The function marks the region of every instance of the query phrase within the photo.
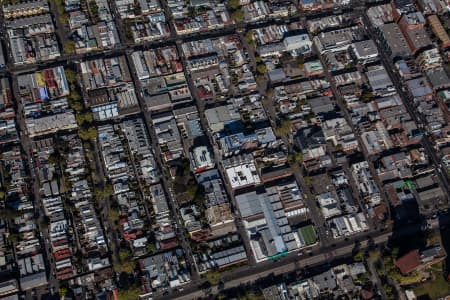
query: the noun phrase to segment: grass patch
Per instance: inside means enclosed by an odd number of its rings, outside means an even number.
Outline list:
[[[111,209],[113,208],[109,209],[108,214],[109,214],[109,218],[114,221],[120,220],[119,219],[120,214],[119,211],[116,209]]]
[[[440,273],[441,275],[443,268],[443,264],[444,263],[440,262],[439,263],[432,265],[428,268],[428,270],[433,271],[434,273]],[[434,274],[436,275],[438,274]]]
[[[209,271],[203,275],[212,285],[217,285],[219,281],[220,273],[220,272],[216,270],[217,271],[211,270],[213,271]]]
[[[128,260],[120,262],[116,261],[114,263],[114,270],[117,272],[121,273],[123,272],[128,273],[132,273],[136,265],[135,261],[131,259]],[[127,298],[130,299],[138,299],[136,298]]]
[[[410,274],[406,275],[406,276],[401,274],[398,272],[392,272],[390,273],[390,277],[395,281],[404,286],[413,284],[417,283],[421,281],[423,277],[421,272],[420,272],[415,271]]]
[[[441,272],[437,272],[433,271],[434,276],[435,276],[433,280],[423,283],[413,289],[417,297],[428,295],[432,299],[437,299],[445,296],[450,294],[450,283],[445,280]]]
[[[310,225],[300,228],[300,231],[303,237],[306,244],[306,245],[310,245],[314,244],[317,240],[317,239],[314,228],[312,225]]]
[[[357,277],[358,281],[362,283],[365,283],[370,280],[368,276],[368,273],[361,273],[363,274],[359,274]]]
[[[440,234],[433,233],[429,235],[426,240],[427,247],[430,247],[439,244],[441,244],[441,239]]]
[[[120,273],[124,272],[128,273],[132,273],[135,267],[136,267],[136,263],[131,256],[131,254],[130,250],[126,249],[121,249],[119,253],[120,262],[116,257],[117,256],[113,256],[114,260],[114,269],[115,271]]]
[[[126,290],[122,289],[118,291],[118,299],[120,300],[139,299],[140,292],[140,288],[137,286],[133,286]]]
[[[380,251],[378,250],[373,250],[369,252],[369,258],[373,260],[378,260],[380,257]]]
[[[110,221],[111,219],[110,225],[111,223],[112,228],[115,230],[119,229],[118,223],[117,222],[119,221],[120,213],[118,209],[114,209],[112,208],[108,210],[108,216]]]

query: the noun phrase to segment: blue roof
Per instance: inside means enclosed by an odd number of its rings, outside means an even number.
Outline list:
[[[239,120],[231,120],[224,123],[224,127],[228,132],[229,130],[232,134],[241,132],[244,128],[244,127],[243,123]]]
[[[41,87],[40,89],[39,87],[39,91],[41,99],[42,100],[47,100],[49,99],[48,95],[47,90],[45,87]]]
[[[203,136],[203,132],[201,128],[199,120],[190,120],[188,124],[193,137],[198,137]]]
[[[264,128],[254,131],[256,132],[245,135],[243,132],[241,132],[222,137],[220,142],[224,148],[231,152],[232,151],[239,150],[245,143],[249,142],[256,141],[260,144],[266,144],[275,141],[276,137],[271,128]]]

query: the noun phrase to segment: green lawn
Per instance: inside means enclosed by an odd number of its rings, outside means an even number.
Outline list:
[[[437,299],[446,296],[450,294],[450,283],[445,280],[442,274],[442,267],[438,272],[436,267],[442,264],[438,264],[430,268],[432,269],[435,279],[421,284],[413,289],[417,297],[424,295],[428,295],[432,299]]]
[[[136,286],[132,286],[127,290],[119,290],[118,293],[118,299],[120,300],[124,300],[139,299],[139,295],[141,294],[140,288]]]
[[[211,270],[209,271],[203,275],[212,285],[214,285],[218,284],[220,276],[220,271],[216,270]]]
[[[303,237],[306,244],[309,245],[310,245],[315,243],[317,239],[314,228],[312,225],[310,225],[300,228],[300,231]]]

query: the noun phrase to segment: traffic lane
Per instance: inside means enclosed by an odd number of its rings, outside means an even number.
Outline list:
[[[343,258],[351,254],[354,248],[354,245],[348,245],[332,251],[332,256],[329,252],[321,253],[317,255],[288,263],[284,265],[273,267],[273,261],[271,266],[266,267],[266,269],[259,272],[248,271],[246,275],[238,276],[238,278],[225,281],[225,290],[233,287],[237,287],[243,284],[250,283],[273,274],[275,276],[293,272],[304,267],[310,267],[320,265],[326,262],[330,262],[330,260]],[[197,290],[185,295],[179,296],[173,295],[170,297],[161,297],[160,299],[167,299],[187,300],[196,299],[205,295],[204,290]],[[391,234],[387,233],[374,239],[374,244],[381,244],[387,242]],[[211,294],[217,294],[220,292],[217,284],[211,288]],[[361,248],[364,248],[368,246],[368,241],[366,240],[361,243]]]
[[[421,232],[421,228],[420,224],[411,224],[400,228],[396,228],[394,232],[381,230],[376,232],[369,233],[359,236],[354,239],[342,240],[338,241],[330,246],[322,248],[315,247],[309,255],[312,256],[318,251],[316,255],[324,254],[332,252],[334,257],[337,254],[336,249],[343,248],[354,247],[357,241],[361,241],[360,245],[364,247],[371,238],[374,244],[382,244],[398,238],[406,238],[415,236]],[[234,279],[247,276],[250,274],[256,274],[268,269],[272,269],[274,262],[272,261],[265,261],[253,266],[248,266],[250,265],[243,266],[236,270],[229,272],[225,272],[221,279],[223,282],[225,277],[230,281]],[[293,252],[279,259],[276,263],[280,265],[284,265],[293,262],[305,259],[309,256],[303,255],[299,258],[299,252]],[[199,285],[203,282],[199,281],[192,281],[190,284],[185,286],[183,292],[174,293],[181,296],[191,294],[197,290]],[[329,260],[331,256],[324,257]],[[325,259],[323,263],[328,262]],[[165,300],[169,298],[161,298]]]
[[[416,108],[414,107],[409,99],[410,98],[405,91],[405,87],[403,86],[403,82],[401,78],[399,78],[398,74],[394,72],[395,68],[393,68],[391,60],[387,57],[385,52],[384,52],[379,44],[379,40],[374,32],[372,25],[368,19],[367,14],[363,13],[363,19],[367,31],[373,40],[375,40],[378,49],[381,55],[380,56],[381,60],[394,84],[396,87],[398,93],[401,97],[402,101],[405,105],[409,113],[414,120],[416,124],[422,123],[423,124],[427,124],[427,123],[422,114],[418,113]],[[429,140],[427,136],[425,135],[422,140],[422,144],[426,150],[428,155],[432,160],[436,167],[440,166],[439,165],[439,161],[436,154],[432,148]],[[438,177],[440,180],[440,185],[446,189],[448,194],[450,194],[449,178],[447,172],[438,172]],[[445,175],[441,174],[444,173]]]
[[[280,17],[270,17],[261,21],[239,22],[233,24],[229,24],[210,30],[203,32],[198,32],[181,35],[173,34],[174,26],[171,30],[171,37],[155,41],[150,41],[139,44],[132,42],[128,43],[123,41],[111,50],[108,49],[78,54],[62,55],[55,59],[47,61],[40,61],[32,64],[20,65],[13,65],[8,67],[7,70],[11,72],[22,73],[27,73],[34,70],[38,67],[42,69],[48,68],[57,65],[66,64],[74,61],[104,57],[106,53],[112,56],[123,55],[130,49],[134,51],[139,50],[159,47],[176,42],[180,40],[184,42],[194,40],[211,38],[235,33],[239,30],[247,30],[265,27],[273,24],[299,21],[299,14],[293,14],[295,15]],[[307,14],[308,18],[313,18],[316,16],[320,16],[324,12],[313,12]],[[170,17],[169,19],[173,19],[169,7],[169,12],[165,11]],[[173,26],[173,22],[169,22],[170,26]],[[120,26],[118,29],[121,30]]]
[[[33,202],[35,213],[39,214],[39,222],[37,224],[40,229],[40,224],[45,222],[42,203],[40,196],[40,187],[34,164],[32,149],[32,140],[25,134],[20,134],[20,141],[25,153],[26,159],[28,165],[31,178],[30,187],[33,191]],[[55,272],[55,266],[53,260],[53,256],[49,247],[49,237],[48,230],[43,230],[41,229],[38,236],[41,244],[44,248],[42,254],[47,267],[46,268],[46,272],[49,287],[59,288],[59,283],[54,276]],[[21,132],[26,132],[26,126],[23,113],[24,109],[20,100],[17,105],[17,122],[19,125]],[[13,83],[13,92],[15,97],[19,100],[17,81],[15,77],[12,77]],[[41,286],[38,291],[41,292]]]
[[[377,174],[369,155],[367,149],[365,149],[360,133],[354,125],[352,119],[346,106],[345,101],[342,96],[337,87],[332,77],[332,74],[327,65],[325,61],[323,56],[319,54],[318,56],[324,67],[325,77],[328,81],[330,85],[332,91],[337,105],[342,112],[347,123],[351,128],[354,134],[358,141],[358,145],[362,146],[361,152],[368,163],[370,172],[374,177],[375,182],[379,190],[382,191],[382,185],[378,177],[373,174]],[[365,208],[362,199],[358,199],[358,204],[361,210],[368,219],[368,212]],[[381,194],[382,199],[385,204],[389,207],[389,201],[387,197],[383,194]],[[371,221],[368,228],[373,229],[374,225]],[[320,51],[314,46],[316,53],[320,53]],[[359,188],[358,190],[357,190],[359,195]]]
[[[138,102],[143,113],[147,132],[149,133],[152,146],[155,152],[156,162],[163,175],[161,178],[161,184],[168,199],[169,204],[172,211],[172,216],[178,229],[177,234],[178,234],[178,238],[185,253],[186,259],[191,269],[191,279],[198,279],[198,268],[194,258],[192,250],[182,228],[184,228],[178,209],[178,204],[175,196],[173,192],[172,181],[170,181],[167,175],[166,166],[162,159],[162,155],[161,150],[158,144],[158,140],[155,129],[152,125],[152,116],[145,108],[145,102],[141,94],[142,93],[137,93]],[[127,62],[131,72],[133,81],[140,86],[140,81],[137,77],[135,68],[130,56],[127,52],[126,56]]]

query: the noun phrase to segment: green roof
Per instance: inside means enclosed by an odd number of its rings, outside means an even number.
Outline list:
[[[412,181],[410,180],[406,180],[402,181],[395,186],[397,189],[401,189],[406,185],[410,191],[414,190],[414,185]]]
[[[306,244],[307,245],[311,245],[315,243],[316,243],[317,239],[315,231],[313,225],[309,225],[304,227],[303,227],[299,230]]]
[[[274,260],[272,259],[276,259],[280,257],[284,256],[288,254],[288,251],[283,251],[285,252],[279,253],[269,257],[269,259]]]
[[[92,48],[93,47],[97,47],[97,44],[96,39],[89,39],[87,43],[88,47]]]

